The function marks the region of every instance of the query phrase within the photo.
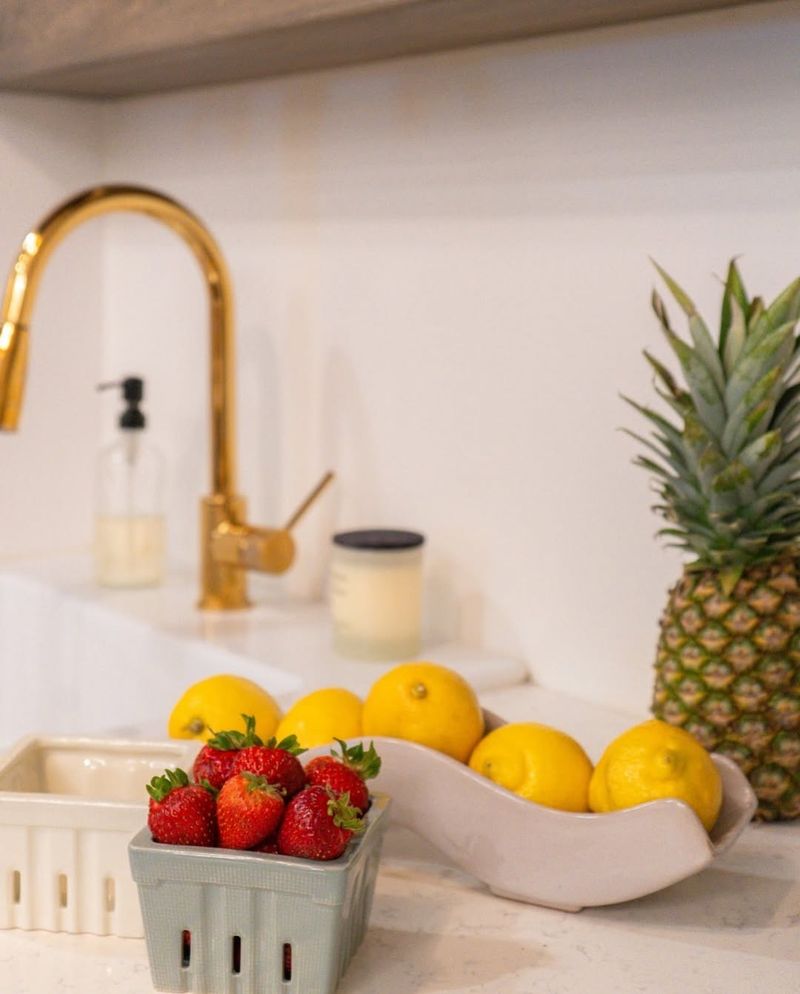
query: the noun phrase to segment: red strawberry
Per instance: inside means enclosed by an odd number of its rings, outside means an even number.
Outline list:
[[[379,774],[381,762],[372,742],[366,753],[361,743],[349,748],[341,739],[335,739],[342,752],[331,751],[331,755],[318,757],[309,761],[304,768],[308,784],[327,786],[337,794],[348,794],[351,804],[362,815],[369,807],[369,792],[364,780],[373,778]]]
[[[292,735],[277,743],[273,737],[264,745],[253,745],[238,752],[234,761],[233,768],[234,773],[243,772],[250,772],[263,777],[271,784],[282,789],[288,799],[303,788],[305,784],[305,773],[297,756],[306,750],[299,747],[296,736]]]
[[[191,784],[187,775],[182,769],[166,770],[164,776],[154,776],[146,788],[150,796],[148,823],[154,841],[169,844],[207,847],[216,845],[217,833],[214,794],[207,787],[197,784]]]
[[[278,850],[277,835],[272,835],[261,843],[255,847],[255,851],[270,854],[277,854]]]
[[[284,810],[284,802],[279,790],[270,784],[262,777],[246,772],[234,775],[224,784],[217,798],[217,817],[219,828],[220,847],[244,850],[254,848],[273,833],[277,827]]]
[[[301,857],[316,860],[329,860],[338,858],[345,850],[353,834],[363,830],[363,822],[356,811],[349,803],[347,795],[337,796],[325,786],[310,786],[301,791],[288,803],[278,834],[278,852],[284,855]]]
[[[193,776],[196,782],[206,781],[218,791],[233,773],[233,765],[238,751],[253,745],[261,745],[262,741],[255,733],[255,717],[242,714],[245,724],[245,732],[232,730],[215,733],[198,753],[193,766]]]

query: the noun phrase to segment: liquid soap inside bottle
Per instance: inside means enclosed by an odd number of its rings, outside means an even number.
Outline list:
[[[165,529],[163,511],[163,459],[160,452],[147,439],[145,418],[138,406],[143,396],[143,382],[137,378],[128,378],[118,385],[122,387],[127,407],[120,418],[118,438],[102,450],[99,457],[97,487],[97,511],[95,529],[95,567],[97,583],[110,588],[157,586],[163,578],[165,554]]]

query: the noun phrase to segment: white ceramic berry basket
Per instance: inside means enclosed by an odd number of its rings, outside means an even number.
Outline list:
[[[193,743],[60,738],[32,736],[21,740],[0,762],[0,878],[3,887],[0,899],[0,927],[138,937],[144,935],[136,887],[129,873],[127,846],[132,835],[141,828],[147,817],[146,783],[167,767],[190,765],[197,746]]]
[[[658,891],[707,867],[736,841],[755,813],[757,800],[744,774],[729,758],[711,755],[723,781],[722,811],[709,835],[689,805],[677,800],[660,800],[609,814],[577,814],[554,810],[520,798],[449,757],[415,743],[391,738],[373,739],[383,762],[380,776],[370,783],[393,798],[393,822],[406,826],[435,845],[449,859],[480,880],[499,896],[569,911],[623,902]],[[506,723],[503,719],[485,711],[487,731]],[[309,751],[309,757],[329,751],[323,748]]]

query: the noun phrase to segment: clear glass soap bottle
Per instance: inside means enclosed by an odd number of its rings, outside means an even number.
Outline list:
[[[126,406],[118,421],[119,431],[117,439],[101,450],[98,463],[95,538],[95,561],[96,581],[103,586],[121,588],[157,586],[163,578],[165,554],[165,530],[163,510],[164,461],[160,451],[148,440],[145,415],[139,408],[144,396],[144,381],[138,377],[129,377],[119,382],[101,384],[99,389],[120,388]]]

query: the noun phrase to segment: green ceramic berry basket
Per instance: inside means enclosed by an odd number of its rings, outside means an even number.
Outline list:
[[[141,829],[128,846],[132,873],[138,888],[153,985],[158,991],[198,994],[333,994],[366,931],[374,893],[382,843],[389,814],[389,797],[373,795],[364,833],[353,839],[340,859],[324,862],[252,852],[155,844],[148,828]]]

